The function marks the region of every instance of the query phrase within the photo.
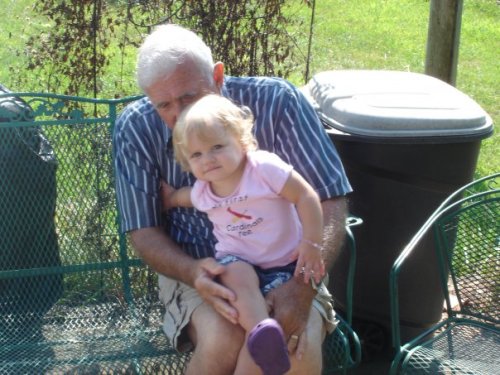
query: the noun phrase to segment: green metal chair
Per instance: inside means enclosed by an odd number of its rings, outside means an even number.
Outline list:
[[[395,354],[390,370],[390,374],[500,374],[499,296],[500,292],[500,174],[495,174],[470,183],[454,193],[436,210],[413,238],[395,261],[390,274],[390,286],[393,342]],[[428,233],[432,233],[434,239],[442,288],[446,303],[446,317],[429,329],[407,343],[402,344],[399,316],[398,276],[404,272],[404,265],[421,240]]]
[[[162,331],[163,307],[158,299],[157,275],[141,262],[118,229],[118,213],[116,208],[112,156],[112,131],[117,115],[124,105],[140,97],[106,100],[75,97],[51,94],[10,93],[0,88],[0,374],[41,374],[51,373],[80,374],[114,373],[133,374],[182,374],[191,353],[180,354],[173,349]],[[349,310],[345,320],[340,318],[339,328],[326,338],[324,345],[325,374],[347,369],[359,363],[360,353],[359,341],[350,327]],[[355,258],[354,238],[349,227],[357,221],[349,221],[347,231],[353,263]],[[350,278],[352,284],[354,266],[352,262]]]

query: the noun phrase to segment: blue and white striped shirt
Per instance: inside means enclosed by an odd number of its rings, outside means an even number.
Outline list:
[[[175,188],[193,184],[195,178],[190,174],[182,171],[174,159],[171,141],[171,132],[163,122],[148,98],[143,98],[127,106],[116,122],[114,133],[114,150],[117,196],[121,219],[121,230],[125,232],[146,227],[165,226],[172,239],[181,244],[186,251],[195,257],[213,256],[214,237],[211,224],[205,215],[193,209],[175,208],[162,215],[159,190],[161,178]],[[338,155],[322,126],[314,110],[297,88],[280,78],[251,77],[225,77],[222,94],[235,102],[250,108],[256,118],[254,130],[260,149],[274,152],[291,165],[314,187],[322,200],[347,194],[351,189]]]

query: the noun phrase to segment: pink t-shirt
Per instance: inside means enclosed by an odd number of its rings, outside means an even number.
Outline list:
[[[226,255],[234,255],[242,258],[252,264],[265,268],[283,266],[292,262],[291,253],[301,240],[302,228],[294,205],[279,195],[293,168],[282,160],[277,155],[262,150],[247,152],[247,161],[241,181],[233,193],[225,197],[219,197],[213,194],[208,183],[203,181],[195,181],[191,195],[191,199],[195,208],[206,213],[214,226],[214,233],[218,241],[216,245],[216,257],[220,258]]]

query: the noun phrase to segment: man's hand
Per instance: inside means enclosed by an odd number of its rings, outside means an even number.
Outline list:
[[[225,271],[225,267],[216,262],[214,258],[205,258],[196,262],[195,273],[193,285],[203,300],[213,307],[215,311],[219,313],[234,324],[238,324],[238,311],[230,304],[236,300],[236,296],[234,292],[214,280]]]
[[[298,359],[304,351],[307,338],[303,336],[308,321],[312,303],[316,292],[309,284],[304,284],[302,278],[292,277],[289,281],[277,288],[272,290],[265,296],[272,315],[280,324],[285,333],[285,337],[289,343],[289,351],[292,353],[297,351]],[[294,345],[289,339],[293,337]]]

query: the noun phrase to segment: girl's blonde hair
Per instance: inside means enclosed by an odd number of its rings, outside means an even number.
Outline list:
[[[257,149],[257,142],[252,132],[254,117],[251,111],[248,107],[241,107],[232,102],[228,99],[219,95],[209,94],[190,105],[182,112],[177,121],[173,131],[173,142],[175,157],[184,170],[189,171],[188,155],[186,155],[187,143],[190,135],[194,133],[202,140],[212,140],[216,137],[220,136],[221,131],[228,133],[239,141],[245,151],[251,151]]]

